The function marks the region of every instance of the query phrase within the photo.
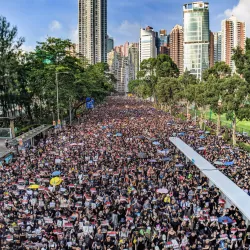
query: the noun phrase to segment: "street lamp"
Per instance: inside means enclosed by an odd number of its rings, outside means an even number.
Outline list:
[[[72,74],[72,75],[74,74],[68,71],[63,71],[65,72],[56,72],[56,83],[57,99],[57,115],[58,123],[60,122],[60,118],[59,107],[59,95],[58,80],[58,75],[61,74]],[[70,124],[71,122],[71,106],[70,108]]]
[[[219,136],[220,132],[220,122],[221,118],[220,120],[221,113],[222,101],[221,97],[219,97],[218,104],[218,111],[217,126],[217,136]]]

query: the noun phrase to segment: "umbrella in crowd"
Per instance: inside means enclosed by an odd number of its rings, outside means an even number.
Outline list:
[[[157,146],[162,144],[159,143],[161,142],[156,141],[155,140],[152,144]]]
[[[61,184],[62,183],[62,179],[59,177],[55,177],[50,180],[50,184],[53,186],[57,186]]]
[[[37,189],[41,186],[34,184],[31,185],[27,188],[33,189]]]
[[[230,217],[226,216],[221,216],[223,217],[219,217],[218,220],[219,223],[224,223],[222,222],[230,224],[234,222],[233,221]]]
[[[122,136],[122,133],[116,133],[115,136],[120,137]]]
[[[54,171],[52,174],[52,176],[58,176],[62,173],[59,171]]]
[[[225,167],[226,166],[230,166],[234,165],[234,161],[229,161],[231,162],[224,162]]]

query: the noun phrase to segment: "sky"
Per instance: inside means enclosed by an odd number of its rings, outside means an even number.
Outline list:
[[[47,36],[51,36],[64,38],[68,38],[77,43],[78,0],[0,0],[0,15],[5,16],[10,23],[17,26],[19,36],[25,37],[25,43],[23,48],[28,51],[34,49],[37,41],[44,41]],[[108,0],[108,34],[113,37],[115,41],[115,45],[123,44],[127,41],[132,42],[138,42],[139,38],[140,27],[152,26],[157,31],[161,29],[166,29],[168,34],[176,24],[183,25],[182,5],[192,1],[180,0]],[[221,21],[233,14],[241,21],[245,21],[247,29],[247,36],[250,37],[250,0],[210,0],[210,31],[220,31]]]

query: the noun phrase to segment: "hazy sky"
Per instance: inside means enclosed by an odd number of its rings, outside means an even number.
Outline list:
[[[37,41],[43,40],[48,36],[52,36],[64,38],[69,38],[75,42],[77,41],[78,0],[0,0],[0,12],[2,16],[5,16],[12,25],[17,25],[20,36],[24,36],[26,40],[24,48],[27,50],[33,49]],[[123,44],[126,41],[137,42],[139,38],[139,29],[148,25],[152,26],[156,30],[167,29],[168,34],[175,24],[182,25],[183,21],[182,8],[183,4],[189,2],[184,0],[108,0],[108,34],[115,38],[115,45]],[[210,29],[213,31],[220,31],[221,20],[233,14],[240,20],[247,22],[247,34],[250,38],[250,0],[210,0]]]

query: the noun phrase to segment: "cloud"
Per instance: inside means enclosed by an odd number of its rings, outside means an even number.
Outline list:
[[[24,52],[30,52],[34,51],[35,47],[36,46],[27,45],[23,44],[21,48]]]
[[[134,22],[132,23],[127,20],[124,20],[119,26],[112,29],[111,29],[109,33],[114,37],[116,38],[115,41],[116,45],[120,45],[120,44],[124,43],[124,41],[134,42],[138,42],[139,41],[140,29],[140,24],[136,22]]]
[[[239,1],[238,5],[235,6],[231,9],[227,9],[224,14],[227,16],[225,17],[229,17],[233,15],[238,19],[241,21],[247,22],[246,23],[246,33],[247,37],[250,37],[250,4],[249,0],[239,0]]]
[[[49,28],[49,30],[52,31],[56,31],[61,29],[62,27],[61,23],[59,21],[55,20],[54,20],[50,23]]]

